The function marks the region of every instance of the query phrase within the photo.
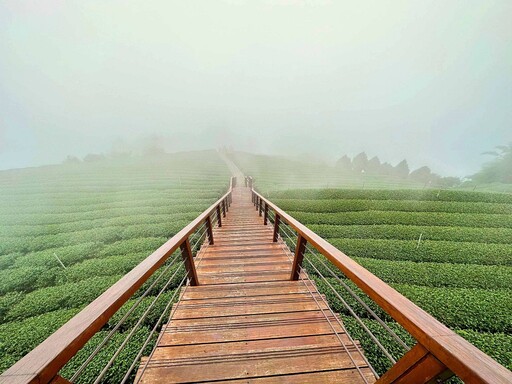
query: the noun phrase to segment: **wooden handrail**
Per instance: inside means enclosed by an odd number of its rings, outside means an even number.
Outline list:
[[[263,201],[272,209],[280,221],[284,221],[298,233],[299,238],[304,239],[329,260],[362,290],[366,294],[416,339],[418,343],[456,375],[466,383],[512,384],[512,372],[507,369],[433,317],[376,276],[295,219],[252,188],[255,203]]]
[[[108,321],[122,306],[142,285],[175,251],[183,245],[187,246],[189,236],[216,211],[218,207],[231,197],[233,186],[236,182],[236,178],[232,176],[227,193],[208,208],[189,224],[155,251],[60,328],[0,376],[0,383],[16,384],[20,383],[48,383],[57,375],[59,371]],[[188,248],[190,253],[190,244]]]

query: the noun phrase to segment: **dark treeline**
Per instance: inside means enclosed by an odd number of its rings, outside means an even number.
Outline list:
[[[404,159],[394,166],[387,162],[381,162],[379,158],[375,156],[369,159],[365,152],[361,152],[352,159],[346,155],[342,156],[336,163],[336,168],[341,172],[354,175],[363,174],[389,176],[404,179],[410,179],[430,185],[449,187],[460,185],[461,181],[458,177],[443,177],[432,172],[428,166],[423,166],[411,172],[407,160]]]
[[[486,152],[483,154],[494,156],[493,160],[485,164],[479,172],[471,176],[471,179],[476,182],[485,183],[499,182],[502,183],[512,184],[512,142],[507,145],[497,146],[495,151]]]

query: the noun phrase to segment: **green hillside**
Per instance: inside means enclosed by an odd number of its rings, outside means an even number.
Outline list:
[[[233,158],[249,174],[255,174],[256,187],[280,207],[396,289],[505,366],[512,367],[512,195],[458,190],[425,189],[398,182],[379,190],[379,182],[367,183],[365,189],[357,189],[357,182],[340,178],[330,179],[331,170],[314,165],[302,165],[278,157],[262,156],[234,153]],[[370,338],[358,326],[339,300],[322,280],[311,265],[305,262],[307,271],[316,277],[318,285],[328,297],[333,308],[341,313],[348,328],[361,342],[372,363],[383,373],[389,365]],[[328,281],[341,292],[345,292],[313,254],[309,253],[306,258],[329,277]],[[378,331],[377,323],[362,309],[360,314],[370,329]],[[400,357],[400,350],[390,339],[386,345]],[[378,308],[373,308],[390,322],[390,326],[396,328],[396,324]],[[329,189],[310,189],[321,185],[331,185]],[[398,326],[397,330],[406,340],[407,336]],[[349,189],[333,188],[335,184]],[[308,189],[298,189],[309,183]],[[342,274],[337,275],[348,282]]]
[[[205,151],[162,155],[148,158],[128,157],[0,172],[0,371],[3,371],[43,340],[209,206],[227,190],[230,174],[225,164],[215,151]],[[138,331],[137,339],[141,339],[148,331],[151,321]],[[172,285],[166,295],[171,296]],[[153,316],[160,313],[155,309]],[[100,334],[94,338],[100,340]]]

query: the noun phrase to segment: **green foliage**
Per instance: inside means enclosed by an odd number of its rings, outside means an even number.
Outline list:
[[[94,242],[88,242],[86,238],[82,243],[78,244],[29,253],[18,257],[15,261],[12,267],[31,267],[40,266],[48,268],[52,268],[60,265],[55,255],[67,266],[91,258],[95,258],[102,245]]]
[[[309,224],[308,227],[320,236],[328,239],[333,238],[374,239],[383,239],[410,240],[417,241],[421,235],[422,240],[441,240],[455,242],[500,243],[505,244],[512,244],[512,228],[479,228],[463,227],[429,226],[395,225],[390,224],[378,225],[339,225]]]
[[[19,321],[34,316],[40,315],[50,311],[67,308],[80,308],[93,300],[109,287],[117,281],[122,276],[108,276],[106,277],[94,277],[75,283],[70,283],[52,287],[43,288],[25,295],[22,300],[12,306],[5,316],[8,321]]]
[[[288,191],[273,191],[271,199],[281,199],[332,200],[342,199],[353,200],[405,200],[432,201],[477,202],[512,204],[512,194],[507,194],[476,192],[452,190],[402,190],[398,189],[390,190],[373,190],[351,189],[297,189]]]
[[[41,286],[40,280],[41,276],[46,274],[47,269],[43,267],[22,267],[20,268],[16,268],[0,270],[0,294],[4,294],[15,291],[31,291]]]
[[[137,356],[141,347],[148,336],[150,331],[147,327],[141,327],[135,332],[114,362],[112,366],[107,372],[101,383],[120,383],[132,363]],[[92,383],[123,342],[128,335],[128,332],[115,333],[112,338],[91,362],[80,376],[76,383]],[[95,349],[98,344],[107,336],[108,331],[101,331],[94,335],[90,340],[61,371],[61,375],[66,378],[70,378]],[[144,356],[150,353],[152,344],[151,342],[148,347],[144,350]],[[156,336],[151,340],[156,341]],[[137,368],[134,371],[135,374]]]
[[[0,172],[0,325],[0,372],[7,368],[51,334],[72,316],[89,303],[186,225],[227,190],[230,173],[222,159],[212,150],[198,153],[183,153],[144,159],[136,158],[112,159],[108,158],[97,162],[81,162],[63,165]],[[105,377],[104,382],[119,382],[140,348],[146,336],[184,275],[184,269],[177,264],[170,268],[125,324],[121,330],[92,363],[78,382],[91,382],[143,312],[175,271],[179,270],[142,325]],[[75,368],[83,361],[128,306],[135,301],[156,277],[152,276],[77,356],[69,365]],[[69,367],[64,369],[65,375],[71,372]],[[61,267],[57,257],[62,261],[66,268]]]
[[[479,227],[512,228],[512,215],[508,214],[444,213],[446,212],[407,212],[385,211],[344,212],[329,214],[331,213],[314,213],[289,211],[288,213],[298,220],[305,224],[357,225],[381,225],[385,224],[392,225],[439,226]]]
[[[268,194],[276,204],[396,289],[415,303],[507,367],[511,367],[512,335],[512,256],[511,195],[455,191],[329,190],[309,190],[275,191]],[[389,361],[328,285],[314,270],[309,261],[315,266],[391,353],[396,358],[402,357],[403,351],[368,313],[314,257],[306,255],[305,267],[334,310],[339,313],[350,334],[361,343],[366,355],[380,374],[390,367]],[[333,265],[321,256],[325,263],[349,286],[394,330],[404,339],[414,344],[407,333]]]
[[[512,142],[511,144],[496,147],[497,151],[485,153],[496,157],[490,162],[484,165],[482,169],[471,177],[474,181],[482,183],[490,183],[495,182],[508,183],[508,184],[512,183]]]
[[[45,313],[38,316],[29,318],[19,321],[2,324],[0,326],[0,370],[2,371],[9,367],[13,362],[19,359],[39,344],[77,313],[80,309],[67,309],[63,310],[58,310]]]
[[[158,248],[167,241],[167,238],[158,238],[151,237],[147,238],[138,238],[120,241],[106,246],[99,252],[98,256],[103,257],[116,255],[120,255],[132,253],[146,252],[149,254]]]
[[[465,213],[500,214],[512,214],[512,204],[508,203],[471,202],[457,201],[408,200],[384,200],[376,199],[372,200],[358,199],[320,199],[316,200],[312,199],[291,199],[273,198],[272,201],[282,209],[286,211],[294,211],[326,213],[362,211],[384,211],[407,212],[432,212]]]
[[[468,264],[495,265],[501,265],[512,266],[512,255],[509,244],[492,244],[438,241],[422,241],[418,248],[416,241],[391,240],[373,239],[329,239],[329,242],[350,256],[392,260],[407,260],[421,262],[457,263]]]
[[[6,294],[2,296],[0,296],[0,324],[4,322],[6,314],[11,308],[13,306],[17,303],[23,299],[24,295],[22,292],[14,292],[14,291]]]
[[[496,360],[510,370],[512,370],[512,335],[503,333],[486,333],[469,330],[456,330],[454,331],[473,344],[478,348]]]
[[[91,259],[74,265],[61,272],[56,283],[58,284],[62,284],[74,282],[79,282],[87,279],[91,276],[101,276],[124,275],[136,266],[148,255],[145,251],[141,253],[114,256],[106,258]]]
[[[405,261],[389,260],[382,260],[370,258],[359,258],[355,258],[355,260],[380,278],[389,283],[399,283],[424,286],[429,287],[477,288],[482,289],[510,289],[512,286],[512,267],[507,267],[495,265],[476,265],[444,263],[432,263]]]
[[[512,333],[512,304],[510,290],[491,290],[456,288],[442,288],[424,287],[401,284],[393,284],[393,287],[442,322],[451,328],[470,329],[477,331]]]

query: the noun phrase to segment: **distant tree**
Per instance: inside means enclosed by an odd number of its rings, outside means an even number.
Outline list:
[[[63,164],[77,164],[81,162],[79,158],[75,156],[70,155],[69,154],[63,162]]]
[[[381,164],[380,169],[380,174],[385,175],[393,175],[394,173],[394,168],[390,163],[386,162],[385,162]]]
[[[447,188],[453,187],[457,186],[461,184],[461,180],[457,177],[442,177],[435,181],[436,185]]]
[[[495,151],[484,152],[483,154],[495,156],[493,160],[483,165],[482,169],[478,172],[470,177],[473,181],[485,183],[497,182],[506,183],[512,183],[512,142],[507,145],[503,145],[497,146]]]
[[[344,155],[336,162],[336,166],[340,171],[345,172],[350,172],[352,169],[352,162],[350,158],[346,155]]]
[[[369,160],[367,166],[367,172],[373,174],[377,174],[381,172],[381,163],[378,157],[376,156],[375,156]]]
[[[86,162],[95,162],[105,160],[105,155],[101,154],[88,154],[84,157],[83,161]]]
[[[395,175],[401,178],[407,178],[409,174],[409,167],[407,161],[404,159],[394,167],[394,171]]]
[[[415,170],[410,173],[409,177],[414,180],[426,183],[432,180],[433,179],[431,170],[428,166],[424,166]]]
[[[352,167],[355,173],[360,173],[364,170],[365,171],[367,170],[368,162],[368,158],[365,152],[362,152],[357,155],[354,158],[352,162]]]

